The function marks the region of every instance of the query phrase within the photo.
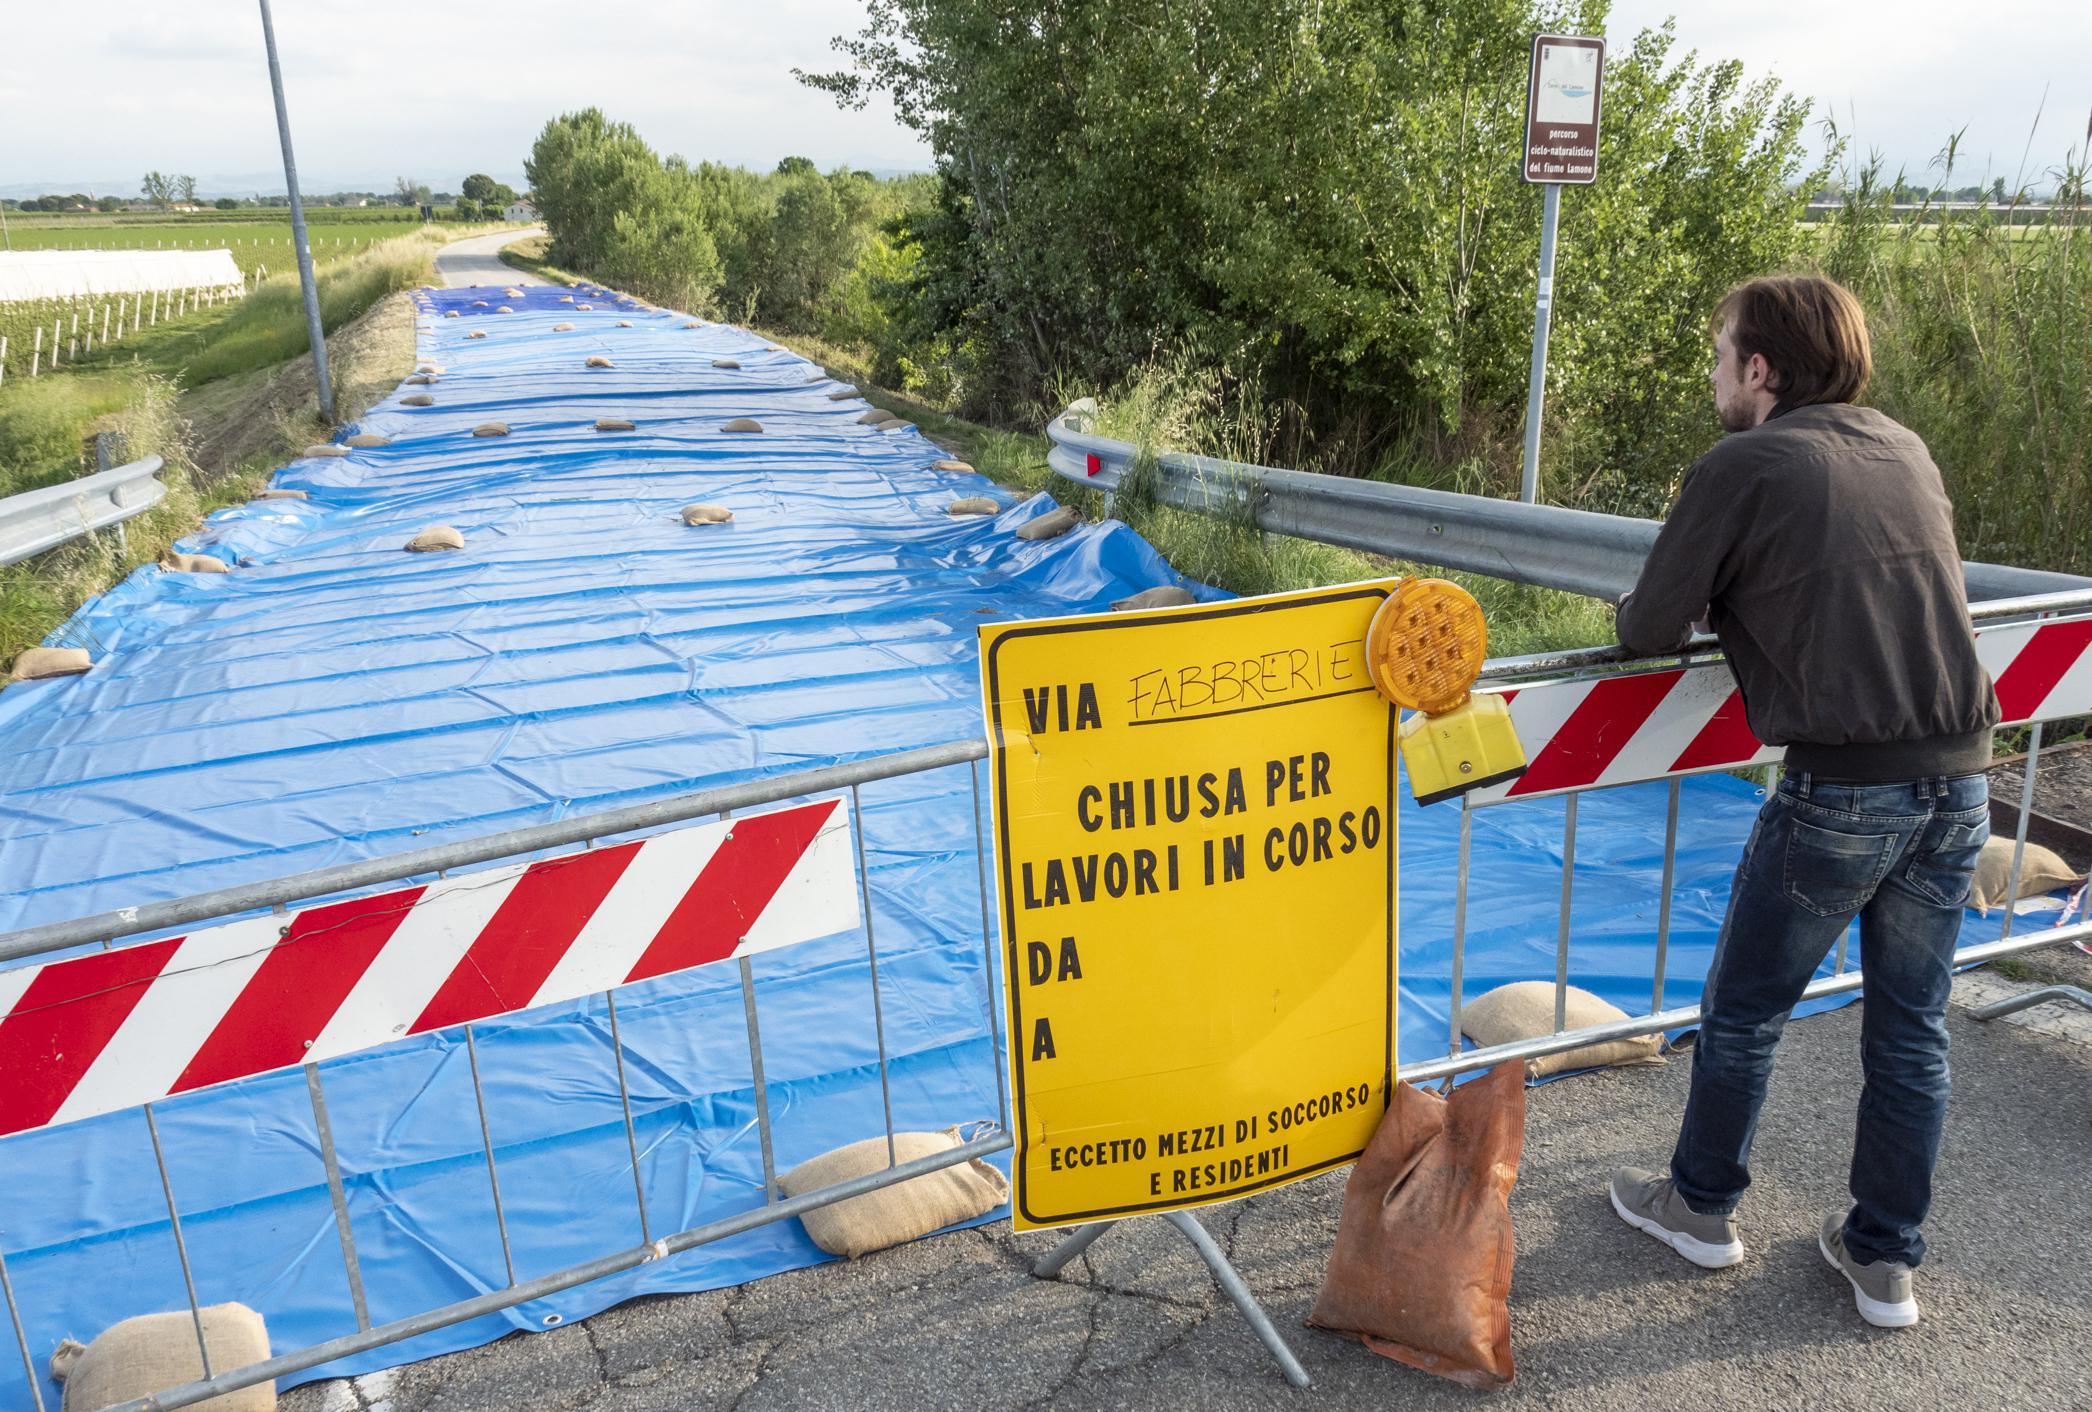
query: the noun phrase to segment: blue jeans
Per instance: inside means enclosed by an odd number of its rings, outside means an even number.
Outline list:
[[[1986,777],[1976,775],[1889,784],[1842,784],[1789,773],[1763,808],[1741,858],[1705,990],[1689,1100],[1670,1169],[1678,1191],[1694,1211],[1732,1212],[1750,1181],[1748,1161],[1777,1046],[1791,1010],[1832,946],[1858,916],[1865,981],[1862,1039],[1864,1077],[1850,1181],[1855,1205],[1845,1227],[1846,1248],[1862,1264],[1888,1260],[1918,1266],[1950,1087],[1945,1013],[1951,986],[1951,963],[1977,857],[1989,834]]]

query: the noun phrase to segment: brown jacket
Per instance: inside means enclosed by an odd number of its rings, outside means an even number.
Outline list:
[[[1788,746],[1787,765],[1834,779],[1881,782],[1977,772],[1989,762],[1989,732],[2000,717],[1991,682],[1977,660],[1949,499],[1922,439],[1876,410],[1828,403],[1779,412],[1757,428],[1727,436],[1694,465],[1616,623],[1622,644],[1650,656],[1679,649],[1704,608],[1743,694],[1748,722],[1761,741]]]

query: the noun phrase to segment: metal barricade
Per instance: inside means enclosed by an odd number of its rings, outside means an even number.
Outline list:
[[[1461,1014],[1467,952],[1473,822],[1477,812],[1505,801],[1468,795],[1458,804],[1459,858],[1453,902],[1450,1027],[1445,1057],[1401,1066],[1399,1077],[1416,1083],[1617,1039],[1689,1028],[1701,1018],[1698,1006],[1664,1008],[1682,777],[1731,764],[1696,768],[1636,769],[1545,793],[1566,797],[1557,935],[1554,956],[1555,1033],[1494,1048],[1463,1049]],[[878,952],[861,832],[856,857],[889,1161],[885,1171],[785,1200],[777,1190],[756,992],[745,956],[738,964],[763,1161],[763,1205],[658,1237],[651,1231],[617,1023],[616,986],[606,991],[640,1235],[640,1243],[543,1275],[520,1280],[515,1273],[472,1029],[464,1028],[488,1184],[502,1238],[507,1287],[374,1326],[361,1288],[357,1246],[328,1119],[323,1065],[304,1065],[357,1331],[237,1369],[205,1369],[206,1378],[127,1405],[126,1412],[186,1406],[234,1389],[314,1367],[536,1299],[929,1172],[1010,1148],[1009,1097],[999,1057],[995,1077],[1000,1128],[933,1157],[896,1163],[885,1023],[878,985]],[[786,801],[848,795],[855,818],[862,785],[942,769],[969,770],[988,1037],[1001,1056],[1001,1018],[979,761],[989,753],[984,740],[969,740],[693,793],[643,805],[24,930],[0,938],[1,963],[242,914],[475,865],[580,846]],[[1649,1010],[1612,1023],[1572,1030],[1563,1024],[1572,972],[1570,947],[1579,799],[1592,791],[1666,779],[1669,785]],[[1484,689],[1530,690],[1535,683],[1592,682],[1716,664],[1703,641],[1681,658],[1636,662],[1608,647],[1494,661],[1484,671]],[[1981,605],[1978,619],[2092,631],[2092,590]],[[2003,937],[1958,950],[1959,967],[2073,939],[2092,938],[2092,922],[2013,934],[2009,913]],[[201,1351],[204,1333],[174,1191],[150,1103],[144,1112]],[[2048,711],[2032,717],[2009,897],[2016,894]],[[2092,645],[2065,662],[2067,682],[2040,698],[2050,704],[2092,695]],[[0,1250],[0,1286],[39,1408],[43,1406],[35,1364]],[[1807,987],[1808,999],[1858,990],[1865,974],[1849,966],[1841,943],[1834,972]]]
[[[748,957],[737,960],[763,1172],[763,1204],[671,1233],[656,1233],[651,1224],[618,1022],[617,986],[604,991],[632,1181],[638,1243],[547,1274],[518,1278],[472,1024],[463,1026],[478,1131],[507,1280],[507,1286],[386,1323],[372,1323],[327,1102],[326,1068],[319,1062],[302,1065],[357,1329],[350,1333],[235,1369],[212,1367],[180,1207],[152,1102],[142,1109],[205,1377],[123,1406],[136,1412],[193,1405],[214,1396],[381,1347],[598,1280],[827,1205],[1010,1148],[1006,1078],[995,1064],[996,1125],[947,1151],[907,1161],[895,1161],[893,1104],[887,1082],[887,1034],[878,971],[879,951],[861,830],[857,829],[855,859],[889,1165],[882,1171],[787,1198],[778,1183],[756,990]],[[847,797],[852,819],[860,819],[863,786],[939,770],[966,769],[973,803],[987,1030],[993,1053],[1000,1055],[1000,1019],[978,762],[986,756],[985,741],[964,741],[687,794],[672,799],[25,930],[0,938],[0,960],[19,961],[95,945],[107,952],[114,940],[331,897],[375,884],[448,875],[452,869],[535,855],[565,860],[608,840],[711,820],[731,820],[760,805]],[[41,1381],[1,1250],[0,1287],[36,1405],[45,1409]]]

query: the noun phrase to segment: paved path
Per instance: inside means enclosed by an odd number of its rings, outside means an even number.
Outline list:
[[[1916,1330],[1874,1331],[1857,1320],[1847,1286],[1824,1266],[1813,1241],[1819,1217],[1843,1196],[1859,1074],[1860,1008],[1852,1007],[1790,1028],[1758,1145],[1756,1184],[1742,1211],[1751,1258],[1732,1271],[1700,1272],[1616,1220],[1602,1193],[1616,1163],[1661,1161],[1682,1106],[1689,1064],[1617,1071],[1531,1090],[1524,1165],[1513,1200],[1519,1250],[1511,1307],[1519,1380],[1488,1406],[1574,1412],[1863,1408],[2084,1409],[2092,1406],[2092,1271],[2083,1216],[2092,1156],[2092,1049],[2025,1026],[1983,1025],[1953,1011],[1955,1092]],[[284,1412],[447,1412],[505,1408],[645,1412],[650,1409],[1335,1408],[1476,1409],[1477,1395],[1375,1357],[1354,1343],[1302,1328],[1339,1217],[1341,1173],[1204,1214],[1313,1375],[1313,1391],[1292,1393],[1189,1252],[1160,1221],[1135,1222],[1111,1232],[1058,1283],[1034,1280],[1026,1269],[1052,1240],[992,1226],[715,1292],[635,1301],[586,1321],[358,1380],[305,1387],[285,1395]]]
[[[460,240],[445,246],[435,257],[436,271],[447,287],[498,286],[543,284],[547,282],[501,261],[498,252],[506,246],[525,239],[546,234],[545,228],[541,226]]]

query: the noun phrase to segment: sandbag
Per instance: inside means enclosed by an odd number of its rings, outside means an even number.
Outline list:
[[[718,358],[713,360],[711,366],[716,369],[738,370],[741,366],[737,360],[729,358]]]
[[[449,318],[457,318],[461,316],[458,310],[450,310],[445,312],[444,317]]]
[[[473,307],[488,307],[488,301],[484,299],[478,299],[473,302]]]
[[[515,298],[523,297],[523,291],[519,288],[512,288],[505,289],[504,293],[506,297]]]
[[[594,429],[600,432],[631,431],[637,429],[634,423],[625,419],[607,417],[598,419],[594,424]]]
[[[475,426],[470,434],[475,437],[500,437],[509,435],[509,427],[505,422],[493,421]]]
[[[937,460],[932,465],[932,469],[942,472],[953,473],[972,473],[975,468],[969,463],[962,460],[946,458]]]
[[[966,497],[954,501],[946,507],[946,514],[954,516],[994,515],[1000,513],[1001,507],[994,499],[986,497]]]
[[[465,335],[469,339],[484,339],[489,335],[483,330],[476,330]]]
[[[570,304],[574,302],[574,297],[571,295],[562,295],[557,302]]]
[[[402,398],[402,405],[409,407],[427,407],[434,405],[434,399],[431,394],[423,393],[415,393]]]
[[[337,444],[315,444],[306,447],[300,454],[300,458],[339,458],[347,455],[347,448]]]
[[[554,325],[552,331],[572,331],[576,326],[569,322],[563,322]]]
[[[1554,1034],[1554,988],[1551,982],[1527,981],[1498,986],[1463,1005],[1462,1031],[1479,1046],[1488,1047]],[[1526,1061],[1527,1075],[1536,1078],[1563,1071],[1597,1067],[1663,1063],[1660,1035],[1651,1035],[1609,1041]],[[1586,990],[1572,986],[1565,989],[1564,1029],[1576,1029],[1626,1019],[1626,1012]]]
[[[184,1310],[133,1317],[111,1326],[84,1347],[68,1339],[53,1353],[52,1376],[64,1384],[63,1412],[92,1412],[200,1379],[204,1375],[197,1340],[196,1317]],[[226,1371],[259,1362],[272,1356],[262,1315],[239,1303],[227,1303],[201,1308],[200,1317],[213,1371]],[[272,1412],[278,1405],[273,1381],[223,1394],[193,1405],[201,1412]]]
[[[218,574],[229,573],[229,567],[225,561],[213,555],[181,553],[170,549],[162,553],[158,563],[163,570],[173,572]]]
[[[883,408],[874,408],[858,416],[859,424],[872,425],[877,425],[890,421],[897,420],[896,414]]]
[[[859,390],[853,386],[844,386],[827,394],[828,400],[835,401],[850,400],[859,396]]]
[[[606,369],[614,367],[612,360],[603,355],[589,355],[585,361],[585,366],[592,368],[602,368]]]
[[[1375,1353],[1468,1386],[1488,1388],[1508,1383],[1514,1376],[1508,1309],[1515,1245],[1508,1200],[1522,1152],[1525,1093],[1521,1066],[1509,1062],[1456,1089],[1448,1100],[1398,1082],[1392,1104],[1347,1181],[1336,1242],[1308,1324],[1356,1337]]]
[[[733,418],[722,424],[721,431],[731,433],[759,433],[764,430],[759,421],[751,418]]]
[[[1056,538],[1083,523],[1081,513],[1071,507],[1062,506],[1022,524],[1015,532],[1016,537],[1023,540],[1035,541]]]
[[[511,314],[515,311],[509,306],[503,305],[496,308],[494,312],[497,314]]]
[[[709,503],[693,503],[682,508],[681,516],[685,524],[695,526],[730,522],[734,518],[732,510],[726,506]]]
[[[286,488],[270,488],[257,493],[254,500],[309,500],[309,494],[305,490]]]
[[[2026,898],[2040,896],[2061,887],[2072,886],[2084,879],[2051,849],[2031,842],[2025,844],[2018,889],[2009,897],[2014,840],[2010,837],[1991,837],[1979,854],[1969,901],[1987,916],[1992,909]]]
[[[460,531],[451,526],[439,525],[424,529],[404,546],[408,552],[427,552],[462,549],[465,542]]]
[[[984,1215],[1007,1200],[1009,1185],[1001,1173],[984,1160],[973,1159],[804,1213],[800,1218],[810,1238],[824,1251],[854,1259]],[[852,1143],[803,1162],[782,1175],[779,1185],[789,1198],[885,1170],[889,1164],[887,1140],[882,1136]],[[956,1127],[938,1132],[898,1132],[893,1139],[893,1160],[898,1164],[935,1155],[963,1145]]]
[[[678,326],[682,329],[687,330],[695,329],[703,327],[703,323],[696,321],[685,321]]]
[[[896,418],[879,425],[878,430],[884,433],[891,433],[905,430],[914,429],[915,424],[904,419]]]
[[[1139,592],[1129,597],[1113,601],[1112,608],[1116,611],[1133,611],[1190,604],[1196,601],[1194,597],[1188,590],[1175,586],[1156,586]]]
[[[349,447],[363,449],[388,446],[391,438],[375,433],[358,433],[347,438],[343,444]]]
[[[593,311],[593,305],[588,302],[579,303],[575,306],[578,310],[589,311]]]
[[[424,386],[433,385],[440,380],[435,376],[430,374],[417,374],[405,380],[407,384]]]
[[[13,681],[35,680],[86,673],[92,667],[89,651],[80,648],[39,646],[25,649],[14,659],[10,675]]]
[[[635,326],[632,320],[619,320],[616,327],[625,328],[630,328]]]
[[[416,365],[415,372],[423,374],[439,374],[445,370],[441,365],[431,362],[423,362]]]

